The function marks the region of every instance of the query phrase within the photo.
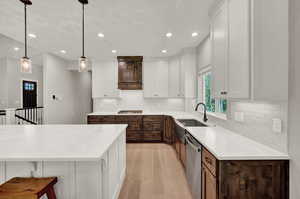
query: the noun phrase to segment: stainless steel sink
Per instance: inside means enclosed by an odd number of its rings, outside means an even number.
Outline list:
[[[184,125],[184,126],[189,127],[207,127],[207,125],[197,120],[193,119],[178,119],[177,121]]]

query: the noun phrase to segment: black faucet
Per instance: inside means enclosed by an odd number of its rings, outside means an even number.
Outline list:
[[[208,121],[207,114],[207,108],[205,104],[201,102],[202,103],[198,103],[195,109],[195,111],[197,111],[199,106],[199,105],[203,105],[204,109],[204,116],[203,121],[206,122]]]

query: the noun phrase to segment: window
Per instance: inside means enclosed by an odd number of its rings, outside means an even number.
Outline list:
[[[224,115],[221,117],[224,118],[225,113],[226,115],[227,107],[227,100],[225,99],[221,99],[213,98],[212,91],[212,74],[210,70],[211,69],[207,69],[201,72],[200,72],[198,80],[199,91],[198,92],[198,100],[199,102],[203,102],[205,103],[207,107],[207,111],[213,113],[220,114]]]

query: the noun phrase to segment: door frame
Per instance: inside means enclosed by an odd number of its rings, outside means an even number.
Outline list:
[[[39,97],[38,80],[34,79],[29,79],[21,78],[20,83],[20,88],[21,92],[20,90],[21,95],[19,96],[21,96],[20,99],[21,100],[20,103],[22,109],[23,107],[23,81],[28,81],[35,82],[37,86],[36,85],[37,97],[36,95],[37,99],[36,98],[37,102],[37,107],[39,103],[38,99]]]

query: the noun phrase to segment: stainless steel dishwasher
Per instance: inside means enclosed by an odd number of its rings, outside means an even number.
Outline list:
[[[201,199],[201,170],[202,172],[201,163],[201,155],[202,147],[200,143],[196,140],[188,133],[186,135],[186,144],[187,142],[186,149],[187,156],[186,167],[186,171],[187,179],[191,189],[192,194],[194,199]]]

